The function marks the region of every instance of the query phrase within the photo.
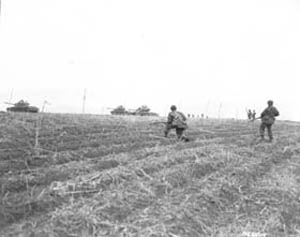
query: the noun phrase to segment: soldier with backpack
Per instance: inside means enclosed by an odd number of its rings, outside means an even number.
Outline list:
[[[175,105],[172,105],[170,109],[171,109],[171,111],[168,115],[168,117],[165,130],[164,133],[165,137],[167,137],[170,130],[172,129],[176,129],[176,132],[178,139],[185,141],[189,141],[189,139],[184,135],[184,131],[188,128],[186,120],[188,120],[187,119],[183,113],[178,111]]]
[[[268,107],[261,113],[261,122],[260,129],[259,129],[262,142],[264,140],[264,136],[265,128],[267,128],[269,139],[271,143],[273,139],[272,129],[272,125],[273,125],[275,121],[275,117],[279,116],[279,112],[276,107],[273,106],[273,102],[274,101],[270,100],[266,103],[268,103]]]

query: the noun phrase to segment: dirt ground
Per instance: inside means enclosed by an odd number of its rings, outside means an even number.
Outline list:
[[[56,114],[26,114],[2,113],[0,117],[0,236],[39,236],[43,237],[84,236],[140,236],[163,237],[192,236],[300,236],[300,145],[300,123],[277,121],[274,126],[274,143],[263,142],[259,143],[258,131],[259,121],[224,120],[190,119],[187,134],[192,140],[187,143],[177,141],[174,130],[167,139],[162,136],[164,125],[151,123],[163,118]]]

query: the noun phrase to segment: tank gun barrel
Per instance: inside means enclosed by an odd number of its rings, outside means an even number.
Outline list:
[[[3,103],[11,105],[15,105],[15,103],[7,102],[6,101]]]

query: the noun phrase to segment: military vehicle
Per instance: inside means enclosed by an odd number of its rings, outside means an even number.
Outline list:
[[[135,110],[134,114],[136,115],[143,116],[160,116],[157,113],[149,111],[151,110],[148,106],[144,105],[142,105],[142,106]]]
[[[10,104],[14,106],[13,107],[9,107],[6,109],[8,113],[9,112],[24,112],[35,113],[39,112],[39,108],[34,106],[29,106],[31,105],[27,102],[23,100],[18,101],[20,102],[14,103],[7,103],[6,101],[6,104]]]
[[[117,107],[113,109],[114,108],[110,108],[108,109],[112,109],[111,114],[114,115],[126,115],[143,116],[160,116],[157,113],[151,112],[149,107],[145,105],[142,106],[137,109],[130,109],[126,110],[124,106],[121,105]]]
[[[128,111],[126,111],[125,107],[124,107],[121,105],[117,107],[111,111],[111,114],[114,115],[127,115],[128,113]]]

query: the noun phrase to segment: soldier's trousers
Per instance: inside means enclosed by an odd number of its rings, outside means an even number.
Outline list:
[[[272,128],[272,124],[261,123],[260,127],[259,131],[260,129],[260,134],[261,138],[264,138],[265,129],[267,128],[268,135],[270,140],[272,141],[273,139]]]
[[[186,128],[180,128],[174,125],[168,125],[167,123],[164,133],[166,137],[167,137],[170,130],[172,129],[176,129],[176,134],[179,139],[183,137],[183,133],[185,129]]]

